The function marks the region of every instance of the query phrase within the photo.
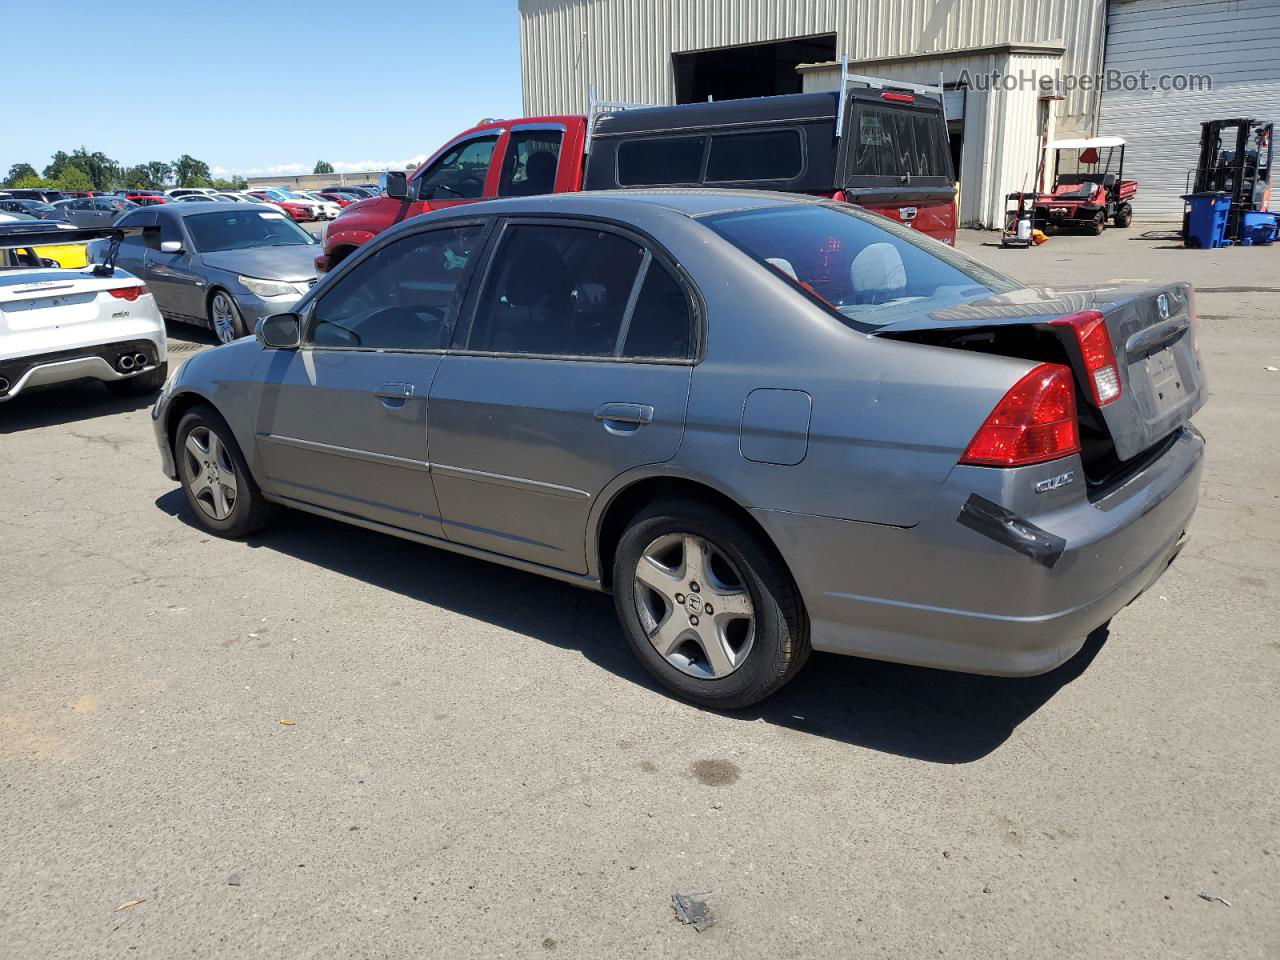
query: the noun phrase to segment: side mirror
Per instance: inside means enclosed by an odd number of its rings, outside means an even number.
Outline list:
[[[264,317],[258,321],[255,330],[255,336],[262,347],[269,349],[297,349],[300,344],[300,316],[295,313],[282,313]]]
[[[380,193],[384,196],[391,199],[404,199],[408,197],[407,176],[404,171],[389,171],[380,176]]]
[[[160,242],[159,248],[160,252],[175,254],[183,252],[182,242],[174,240],[169,240]]]

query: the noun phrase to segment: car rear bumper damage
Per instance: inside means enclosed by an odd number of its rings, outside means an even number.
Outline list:
[[[1162,457],[1127,483],[1094,503],[1078,498],[1030,517],[1000,506],[998,494],[974,497],[974,468],[959,468],[940,492],[937,507],[915,527],[902,528],[763,510],[753,511],[783,553],[799,585],[810,616],[814,649],[974,673],[1016,676],[1043,673],[1072,658],[1092,631],[1104,624],[1151,585],[1178,555],[1197,502],[1204,443],[1198,431],[1187,425]]]

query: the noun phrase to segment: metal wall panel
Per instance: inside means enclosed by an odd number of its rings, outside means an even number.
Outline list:
[[[675,95],[671,53],[835,32],[839,49],[855,60],[931,54],[1000,43],[1058,43],[1065,46],[1064,71],[1091,74],[1100,72],[1107,0],[519,0],[525,115],[584,111],[588,85],[594,83],[603,98],[672,104]],[[1058,107],[1059,128],[1089,130],[1096,110],[1096,93],[1075,89]]]
[[[1132,0],[1112,3],[1106,54],[1106,68],[1135,73],[1145,70],[1153,77],[1184,72],[1211,74],[1214,83],[1211,91],[1156,93],[1107,92],[1102,99],[1099,133],[1124,137],[1127,141],[1125,176],[1139,179],[1139,192],[1133,203],[1137,221],[1181,220],[1188,173],[1197,162],[1201,121],[1237,117],[1280,118],[1280,4],[1275,0]]]

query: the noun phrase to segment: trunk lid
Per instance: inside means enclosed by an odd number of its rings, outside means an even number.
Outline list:
[[[0,277],[0,328],[12,331],[59,327],[98,319],[102,315],[98,297],[110,288],[139,286],[140,282],[125,273],[109,278],[97,278],[65,271],[44,271]]]
[[[1082,430],[1104,431],[1117,461],[1127,461],[1148,450],[1188,421],[1203,404],[1208,393],[1195,339],[1195,297],[1189,283],[1150,286],[1120,286],[1097,289],[1025,288],[894,321],[875,331],[875,335],[1012,355],[1040,361],[1067,361],[1075,373]],[[1099,407],[1094,402],[1084,359],[1072,329],[1053,322],[1082,311],[1096,311],[1103,316],[1114,352],[1121,389],[1118,399]],[[1062,353],[1052,356],[1055,347]]]

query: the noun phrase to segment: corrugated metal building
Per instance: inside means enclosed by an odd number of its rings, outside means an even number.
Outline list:
[[[1280,121],[1280,2],[1276,0],[1112,0],[1106,50],[1106,67],[1135,77],[1145,70],[1153,84],[1163,77],[1186,76],[1185,88],[1163,91],[1109,90],[1104,97],[1099,126],[1102,134],[1124,136],[1129,142],[1125,176],[1138,178],[1141,187],[1134,201],[1135,217],[1145,221],[1181,218],[1188,175],[1197,162],[1201,121],[1245,117]],[[1192,80],[1188,75],[1211,74],[1212,86]]]
[[[602,98],[662,104],[835,88],[839,83],[838,57],[848,55],[853,71],[894,79],[945,85],[961,190],[960,211],[963,223],[998,227],[1007,193],[1032,184],[1043,138],[1092,133],[1100,94],[1094,89],[1054,87],[1053,77],[1101,72],[1105,35],[1106,0],[520,0],[522,72],[526,116],[585,111],[591,84]],[[992,72],[1012,80],[989,83]]]

